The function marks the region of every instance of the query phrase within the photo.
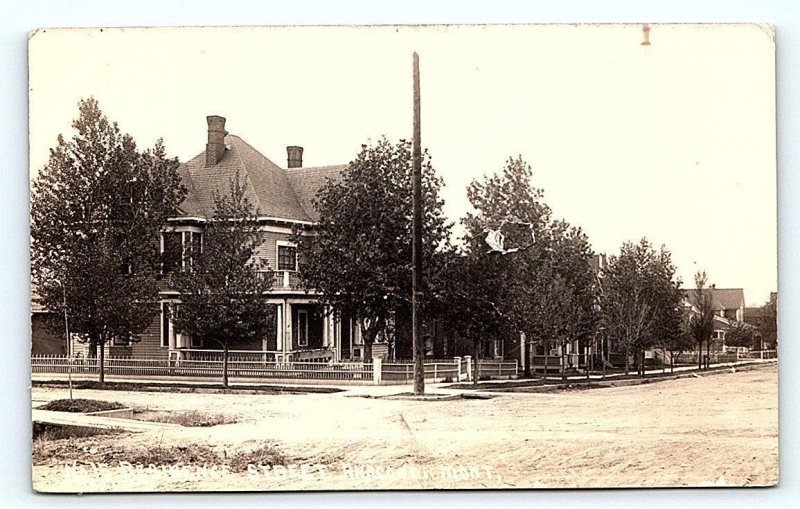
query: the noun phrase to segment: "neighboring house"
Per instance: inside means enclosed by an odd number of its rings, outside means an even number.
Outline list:
[[[705,290],[713,293],[714,324],[714,333],[711,345],[711,351],[718,351],[724,350],[726,332],[733,322],[743,322],[745,318],[745,305],[744,292],[742,288],[721,289],[712,286]],[[692,312],[698,312],[698,298],[696,289],[684,289],[685,305]]]
[[[62,328],[64,325],[62,315],[55,316],[53,312],[46,310],[38,301],[38,297],[35,286],[31,290],[31,355],[64,355],[67,353],[66,342],[63,334],[54,334],[47,325],[54,323],[59,323]],[[60,322],[51,322],[54,320],[58,321],[61,318]]]
[[[772,330],[776,327],[775,323],[769,324],[768,321],[774,321],[774,316],[769,313],[764,305],[759,307],[746,307],[744,313],[744,321],[749,324],[755,327],[752,350],[767,350],[769,346],[763,337],[762,330]],[[770,292],[770,302],[777,302],[777,292]]]
[[[297,249],[289,240],[293,226],[312,226],[319,217],[312,203],[316,193],[330,179],[338,179],[346,166],[302,167],[303,147],[287,146],[287,168],[280,167],[237,136],[227,133],[223,116],[209,116],[206,150],[179,167],[178,172],[188,192],[177,217],[171,218],[162,230],[161,249],[165,259],[176,261],[163,266],[165,274],[178,269],[178,263],[190,263],[192,253],[200,249],[206,221],[213,216],[215,191],[227,194],[231,180],[237,174],[247,182],[247,196],[258,213],[263,242],[257,252],[257,256],[267,261],[274,274],[273,289],[265,298],[264,306],[272,306],[275,311],[274,330],[262,340],[248,345],[237,345],[237,349],[263,353],[270,360],[298,360],[314,358],[341,360],[360,359],[363,355],[363,344],[352,317],[327,312],[317,302],[316,295],[299,288]],[[214,344],[205,344],[175,332],[168,308],[180,304],[180,294],[163,286],[161,290],[158,317],[136,343],[109,345],[109,355],[155,358],[204,358],[220,348]],[[76,345],[76,353],[81,348],[86,346]]]

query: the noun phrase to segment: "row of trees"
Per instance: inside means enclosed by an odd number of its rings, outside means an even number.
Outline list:
[[[598,275],[591,265],[592,249],[584,232],[563,220],[553,218],[551,209],[544,203],[542,190],[534,187],[532,169],[521,157],[509,159],[500,172],[472,182],[466,193],[473,208],[461,221],[465,231],[464,243],[455,246],[449,242],[451,226],[444,218],[439,192],[441,184],[426,153],[424,159],[425,310],[429,320],[436,317],[472,345],[476,357],[487,339],[510,334],[524,338],[525,373],[530,374],[530,348],[537,347],[546,354],[556,347],[565,356],[567,344],[577,341],[584,346],[601,334],[634,359],[639,372],[644,373],[644,350],[655,346],[678,353],[690,348],[693,340],[683,306],[683,296],[668,249],[654,249],[647,240],[623,245],[619,254],[611,257]],[[374,340],[387,330],[398,309],[407,306],[410,293],[411,263],[410,143],[402,141],[395,145],[383,138],[372,146],[365,146],[340,181],[327,184],[315,200],[321,217],[312,237],[300,228],[293,234],[303,260],[302,278],[307,288],[321,290],[323,302],[357,317],[368,353]],[[507,248],[489,246],[487,234],[501,240]],[[697,332],[704,342],[711,334]]]
[[[674,264],[666,247],[654,248],[646,239],[624,245],[598,273],[591,265],[593,251],[584,231],[554,216],[534,185],[531,167],[520,157],[509,159],[500,172],[471,182],[466,194],[473,209],[461,219],[465,241],[455,246],[450,241],[453,225],[444,217],[441,184],[427,151],[423,155],[423,220],[424,312],[429,320],[436,317],[467,342],[478,357],[487,339],[509,334],[523,338],[526,375],[531,348],[538,348],[547,358],[555,347],[564,355],[570,342],[612,344],[643,373],[645,350],[656,346],[677,355],[695,345],[709,347],[713,330],[713,297],[702,272],[696,278],[699,311],[687,317]],[[161,263],[158,239],[167,218],[175,215],[186,193],[177,173],[178,161],[166,157],[161,140],[152,149],[139,151],[132,139],[104,117],[95,99],[81,101],[75,136],[68,142],[60,136],[48,163],[34,183],[31,210],[31,258],[33,279],[45,308],[62,311],[65,302],[72,330],[94,352],[113,340],[134,341],[158,314],[158,291]],[[411,142],[381,139],[361,150],[338,181],[327,182],[315,199],[320,218],[312,233],[298,226],[292,236],[298,247],[303,285],[320,292],[320,303],[356,318],[369,358],[371,346],[379,338],[392,336],[394,318],[411,307]],[[227,385],[227,352],[231,343],[263,338],[274,319],[261,297],[272,287],[268,265],[254,256],[259,243],[257,212],[246,198],[247,181],[236,176],[226,193],[214,195],[215,211],[204,232],[202,249],[188,249],[168,283],[180,292],[181,304],[172,311],[176,330],[219,345],[224,353],[224,380]],[[395,340],[397,351],[411,351],[399,336]]]

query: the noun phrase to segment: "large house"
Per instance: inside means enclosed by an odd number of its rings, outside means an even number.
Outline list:
[[[743,322],[745,318],[745,305],[744,292],[742,288],[736,288],[722,289],[712,286],[705,291],[712,292],[713,298],[714,322],[714,332],[711,350],[718,351],[724,350],[726,332],[734,322]],[[684,290],[685,300],[685,306],[692,312],[698,312],[698,295],[695,289]]]
[[[208,116],[208,137],[205,150],[179,167],[178,172],[188,192],[177,216],[169,219],[161,233],[161,250],[165,260],[177,260],[162,267],[165,273],[175,270],[185,257],[181,253],[190,253],[201,244],[205,224],[213,213],[214,192],[227,193],[231,179],[237,175],[247,182],[247,197],[258,212],[262,242],[256,255],[267,261],[273,273],[273,289],[265,298],[265,305],[274,307],[274,330],[260,341],[246,345],[236,345],[238,349],[256,352],[269,360],[331,359],[336,360],[362,359],[364,352],[358,328],[351,317],[323,309],[317,301],[317,294],[300,289],[297,274],[298,264],[296,246],[289,241],[294,226],[312,226],[319,217],[312,203],[316,193],[330,179],[338,179],[346,166],[303,167],[303,147],[287,146],[287,163],[285,168],[279,166],[239,137],[225,131],[225,117]],[[108,345],[109,355],[177,359],[209,357],[220,346],[206,344],[175,332],[168,307],[180,304],[180,294],[164,285],[160,292],[160,308],[157,318],[136,343]],[[74,343],[74,352],[86,354],[86,345]]]

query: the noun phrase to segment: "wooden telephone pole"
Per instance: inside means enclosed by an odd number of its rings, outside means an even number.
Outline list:
[[[424,394],[424,346],[421,336],[421,312],[420,308],[423,295],[422,290],[422,222],[423,212],[421,180],[421,137],[420,102],[419,56],[415,51],[413,57],[413,138],[412,171],[413,212],[412,235],[413,239],[412,250],[413,273],[412,292],[412,334],[414,369],[414,394],[419,395]]]

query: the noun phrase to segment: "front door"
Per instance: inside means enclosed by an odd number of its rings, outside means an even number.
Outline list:
[[[297,346],[302,349],[308,347],[308,310],[304,309],[298,309],[297,336]]]

